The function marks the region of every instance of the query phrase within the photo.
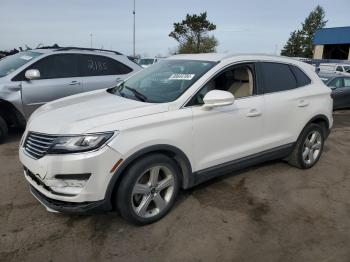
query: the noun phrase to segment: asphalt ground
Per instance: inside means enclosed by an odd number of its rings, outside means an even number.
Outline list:
[[[350,110],[334,112],[334,127],[325,145],[323,154],[317,165],[308,170],[299,170],[281,161],[270,162],[215,179],[192,189],[182,192],[173,210],[159,222],[147,226],[139,227],[127,223],[115,212],[85,216],[50,213],[31,195],[18,158],[18,146],[21,135],[20,131],[13,131],[7,143],[0,145],[0,261],[174,261],[333,261],[350,261]]]

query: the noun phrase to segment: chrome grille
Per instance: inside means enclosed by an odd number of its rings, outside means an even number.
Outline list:
[[[27,135],[24,145],[24,147],[27,153],[32,157],[36,159],[42,158],[47,152],[50,147],[53,143],[57,136],[42,134],[33,132],[29,132]]]

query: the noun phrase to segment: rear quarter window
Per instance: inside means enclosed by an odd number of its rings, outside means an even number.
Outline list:
[[[311,79],[300,69],[296,66],[292,66],[292,65],[290,66],[296,78],[297,82],[297,86],[300,87],[308,85],[311,83]]]

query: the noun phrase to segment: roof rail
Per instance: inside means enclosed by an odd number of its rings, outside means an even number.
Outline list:
[[[58,48],[54,51],[61,51],[78,50],[95,51],[110,52],[118,55],[122,55],[122,53],[116,51],[103,49],[90,48],[74,47],[60,47],[62,48]]]

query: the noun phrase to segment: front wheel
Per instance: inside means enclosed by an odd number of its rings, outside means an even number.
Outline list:
[[[117,207],[121,215],[128,221],[137,224],[148,224],[158,220],[167,214],[173,205],[178,194],[180,183],[180,171],[176,163],[171,159],[164,155],[158,154],[150,155],[138,160],[126,171],[118,189],[116,196]]]
[[[324,144],[324,132],[321,126],[317,124],[312,123],[305,128],[300,136],[292,153],[289,157],[288,162],[292,165],[297,167],[303,169],[311,168],[319,159],[322,153]]]

